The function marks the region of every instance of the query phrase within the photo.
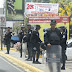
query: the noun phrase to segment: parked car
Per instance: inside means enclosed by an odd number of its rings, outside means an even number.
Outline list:
[[[67,51],[66,49],[67,60],[72,60],[72,39],[69,39],[67,42]]]

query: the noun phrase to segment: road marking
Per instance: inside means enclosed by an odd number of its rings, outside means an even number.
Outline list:
[[[4,58],[0,57],[2,60],[3,60],[16,69],[21,72],[25,72],[23,71],[10,63],[11,62],[6,61]]]

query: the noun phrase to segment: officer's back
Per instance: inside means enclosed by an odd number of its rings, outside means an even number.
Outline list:
[[[31,40],[32,43],[36,43],[41,42],[40,37],[39,39],[39,34],[38,30],[34,30],[32,33]],[[38,26],[37,24],[37,28],[41,28]]]
[[[31,42],[31,33],[32,35],[31,25],[29,24],[27,25],[28,29],[28,32],[26,36],[27,36],[27,42]]]

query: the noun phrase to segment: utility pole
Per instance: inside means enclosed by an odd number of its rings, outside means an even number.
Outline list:
[[[3,38],[3,27],[1,27],[2,34],[1,35],[1,50],[3,50],[3,46],[2,42]]]

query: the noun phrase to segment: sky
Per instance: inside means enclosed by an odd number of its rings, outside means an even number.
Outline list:
[[[3,5],[5,0],[0,0],[0,8],[3,8]]]

